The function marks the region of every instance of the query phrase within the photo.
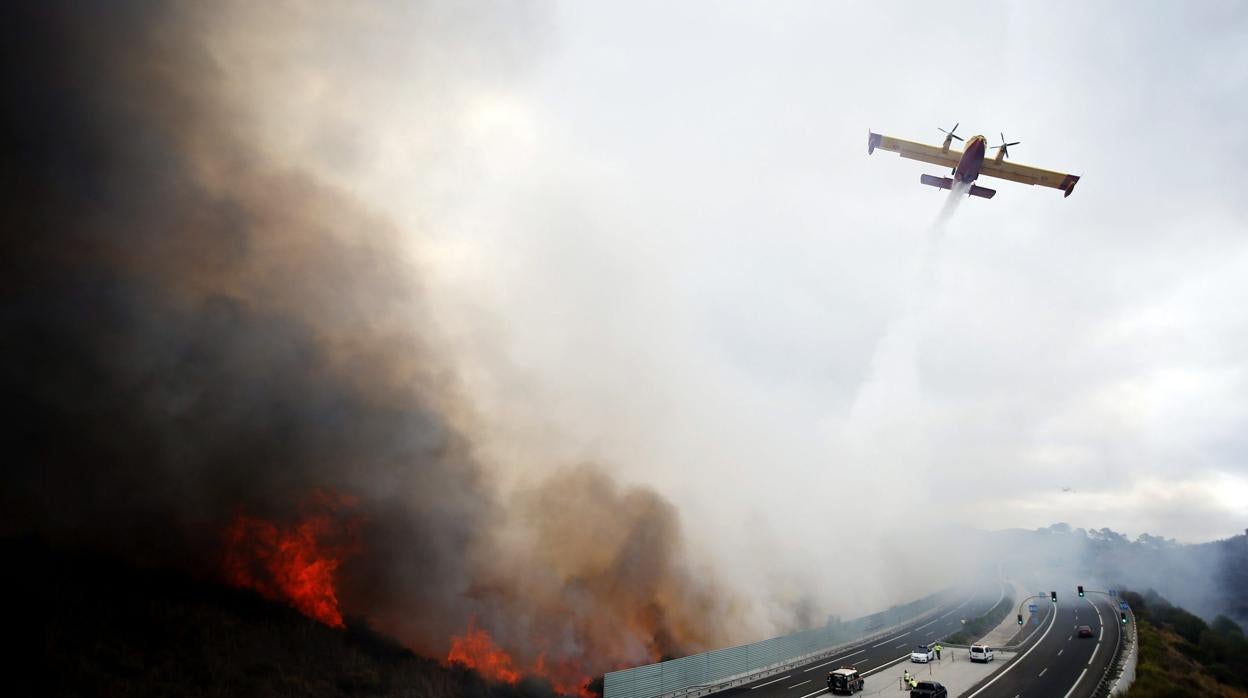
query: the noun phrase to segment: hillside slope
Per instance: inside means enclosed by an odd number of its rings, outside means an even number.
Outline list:
[[[1127,695],[1132,698],[1220,696],[1230,698],[1248,698],[1248,642],[1241,627],[1225,617],[1220,617],[1211,624],[1188,612],[1172,605],[1152,591],[1144,596],[1128,591],[1125,595],[1131,605],[1138,623],[1140,650],[1136,679]]]
[[[331,629],[287,607],[260,598],[251,593],[160,571],[141,570],[96,556],[52,550],[36,542],[0,542],[0,550],[10,571],[4,582],[6,596],[16,608],[16,636],[31,656],[17,663],[15,695],[84,696],[272,697],[291,696],[383,696],[497,698],[540,698],[554,695],[547,683],[528,678],[513,686],[486,682],[477,673],[418,656],[350,619],[345,630]]]

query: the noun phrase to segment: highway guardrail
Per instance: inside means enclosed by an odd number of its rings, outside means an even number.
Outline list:
[[[604,698],[694,698],[784,671],[794,666],[834,654],[844,647],[886,635],[898,626],[935,612],[950,600],[953,591],[946,590],[912,602],[853,620],[829,623],[825,626],[735,647],[722,649],[609,673],[604,676]]]

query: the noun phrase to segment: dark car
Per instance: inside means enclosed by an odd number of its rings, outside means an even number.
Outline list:
[[[941,684],[937,682],[927,681],[919,681],[916,687],[912,688],[909,694],[910,698],[948,698],[948,693],[946,688]]]
[[[1094,633],[1090,626],[1083,625],[1077,627],[1077,635],[1082,638],[1089,637],[1093,637]]]
[[[829,691],[833,694],[852,694],[865,689],[865,681],[858,671],[852,667],[842,667],[829,673],[827,679]]]

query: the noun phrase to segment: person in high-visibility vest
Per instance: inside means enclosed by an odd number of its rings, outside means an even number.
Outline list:
[[[908,685],[912,678],[907,668],[906,670],[903,671],[903,682]]]
[[[942,647],[939,643],[935,643],[934,650],[935,651],[937,660],[940,660],[941,657]]]
[[[913,689],[917,688],[918,683],[916,678],[912,677],[911,677],[909,681],[909,686]]]

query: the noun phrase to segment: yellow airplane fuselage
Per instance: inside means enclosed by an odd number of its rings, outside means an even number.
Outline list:
[[[970,138],[966,143],[966,147],[954,171],[954,178],[958,181],[964,183],[971,183],[978,177],[982,166],[987,147],[985,136],[977,135]]]

